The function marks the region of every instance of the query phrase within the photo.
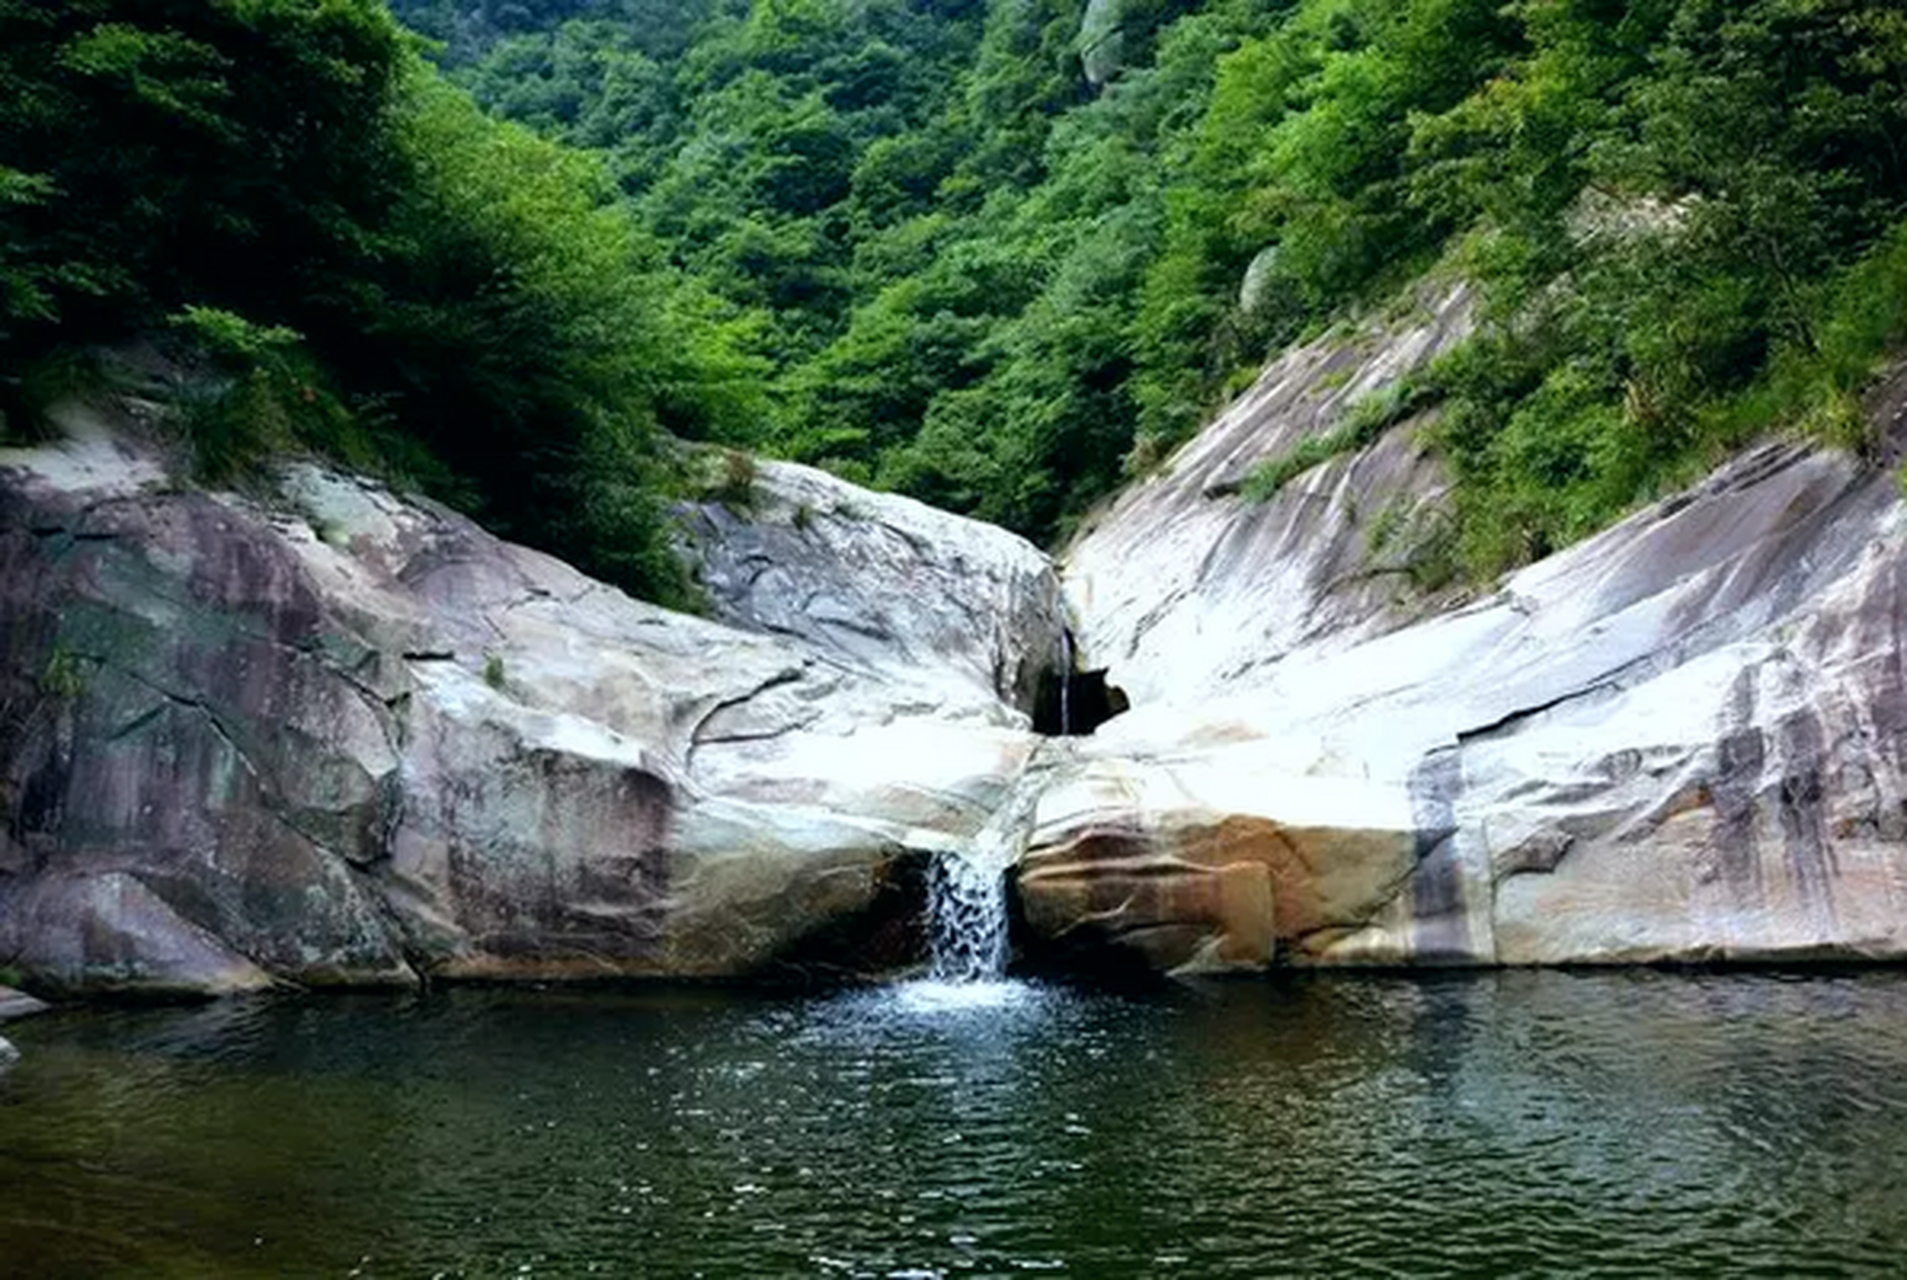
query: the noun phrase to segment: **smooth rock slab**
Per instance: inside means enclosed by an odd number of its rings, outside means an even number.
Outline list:
[[[1138,709],[1160,703],[1208,702],[1259,684],[1293,651],[1328,652],[1395,629],[1426,611],[1410,585],[1409,570],[1431,528],[1447,479],[1416,436],[1420,419],[1398,426],[1362,452],[1340,455],[1292,479],[1269,501],[1249,502],[1238,493],[1257,467],[1289,455],[1310,438],[1332,430],[1359,402],[1382,393],[1467,337],[1472,324],[1470,298],[1461,289],[1436,297],[1397,325],[1299,346],[1271,364],[1228,409],[1163,463],[1093,514],[1061,556],[1065,597],[1077,624],[1083,666],[1105,668]]]
[[[130,873],[42,875],[10,890],[0,901],[0,949],[42,989],[67,994],[228,995],[271,987],[272,975],[211,932],[182,915],[158,893]]]
[[[22,1018],[46,1011],[51,1007],[47,1003],[25,993],[6,986],[0,986],[0,1022]]]
[[[1304,964],[1529,964],[1907,958],[1907,512],[1891,475],[1783,441],[1752,448],[1704,482],[1506,580],[1496,592],[1406,625],[1408,602],[1365,595],[1343,563],[1348,519],[1412,491],[1382,459],[1399,435],[1308,473],[1265,509],[1238,505],[1214,479],[1228,457],[1264,456],[1243,434],[1248,422],[1281,441],[1320,421],[1309,406],[1331,358],[1308,348],[1270,370],[1257,391],[1147,485],[1120,500],[1068,556],[1068,578],[1088,649],[1140,697],[1082,749],[1091,762],[1078,803],[1049,801],[1020,876],[1028,923],[1048,940],[1100,936],[1165,969]],[[1377,383],[1438,341],[1435,327],[1369,347],[1350,382]],[[1897,431],[1907,402],[1907,372],[1899,372],[1870,397],[1875,422]],[[1112,568],[1128,548],[1150,565],[1174,536],[1179,565],[1117,578]]]
[[[686,545],[717,619],[743,629],[800,638],[817,651],[857,669],[902,672],[910,682],[946,681],[987,707],[1000,702],[1030,714],[1042,672],[1059,664],[1063,624],[1053,562],[1024,539],[999,528],[946,513],[901,495],[868,491],[809,466],[763,460],[755,462],[745,509],[710,500],[688,508]]]

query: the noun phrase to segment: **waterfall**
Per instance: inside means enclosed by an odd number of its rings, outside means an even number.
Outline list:
[[[929,890],[931,979],[946,982],[973,982],[995,979],[1004,972],[1007,953],[1007,925],[1003,867],[984,866],[962,854],[942,854],[932,865]]]
[[[993,982],[1003,976],[1009,956],[1006,875],[1022,853],[1041,787],[1031,760],[1027,772],[974,838],[969,850],[943,852],[936,858],[929,875],[928,916],[932,981],[955,983]]]
[[[1009,957],[1006,875],[1023,851],[1046,773],[1067,749],[1049,740],[1035,749],[1017,783],[975,835],[969,848],[941,852],[930,867],[927,902],[930,957],[929,984],[1000,985]],[[1059,728],[1062,738],[1071,731],[1072,715],[1070,683],[1076,654],[1071,630],[1061,627],[1059,639]]]
[[[1070,696],[1074,662],[1074,652],[1073,639],[1069,629],[1061,627],[1059,646],[1059,734],[1065,736],[1071,733]]]

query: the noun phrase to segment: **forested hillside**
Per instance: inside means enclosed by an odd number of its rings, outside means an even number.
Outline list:
[[[74,361],[99,345],[154,340],[170,353],[175,385],[137,388],[167,403],[206,478],[225,482],[271,451],[310,447],[410,480],[474,510],[499,529],[558,551],[587,569],[663,599],[687,598],[664,529],[660,435],[740,432],[757,376],[704,316],[713,306],[621,209],[597,160],[488,119],[426,64],[380,0],[0,0],[0,435],[32,433],[46,402],[102,376]]]
[[[1370,407],[1366,430],[1406,407],[1447,400],[1441,441],[1462,482],[1461,550],[1470,569],[1484,573],[1579,535],[1750,434],[1785,422],[1843,436],[1858,430],[1854,398],[1883,345],[1899,335],[1907,260],[1907,16],[1886,0],[808,0],[560,0],[476,6],[401,0],[400,13],[446,43],[442,57],[490,111],[607,155],[634,215],[681,268],[709,286],[767,368],[765,414],[751,442],[1049,537],[1095,497],[1184,437],[1272,347],[1390,298],[1425,269],[1475,280],[1497,327],[1394,405]]]
[[[1579,536],[1757,432],[1792,426],[1860,447],[1859,395],[1907,312],[1907,14],[1885,0],[396,0],[408,37],[377,0],[0,0],[0,352],[10,430],[26,430],[75,347],[155,332],[213,361],[190,431],[210,470],[294,441],[404,473],[596,572],[665,598],[681,590],[659,532],[667,432],[789,455],[1053,539],[1096,498],[1161,457],[1277,346],[1367,309],[1407,304],[1421,274],[1473,283],[1488,323],[1474,342],[1386,403],[1366,405],[1318,451],[1353,443],[1412,409],[1442,404],[1435,439],[1459,480],[1452,543],[1465,570],[1482,576]],[[1309,455],[1260,476],[1259,492],[1293,474]]]

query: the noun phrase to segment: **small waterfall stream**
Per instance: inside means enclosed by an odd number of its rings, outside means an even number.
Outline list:
[[[1041,789],[1042,755],[1054,745],[1045,742],[1032,755],[1018,783],[976,835],[969,850],[944,852],[935,860],[930,875],[927,907],[930,945],[930,980],[939,983],[998,983],[1004,975],[1009,957],[1006,876],[1022,853]]]
[[[1005,974],[1009,953],[1006,876],[1021,854],[1040,793],[1041,755],[1056,746],[1049,740],[1033,750],[1017,783],[978,832],[968,850],[943,852],[934,862],[930,871],[927,903],[930,951],[929,982],[939,984],[998,984]],[[1059,702],[1058,726],[1063,739],[1071,727],[1070,682],[1076,651],[1070,631],[1062,626],[1058,642]]]
[[[1004,886],[1004,867],[985,866],[959,853],[942,854],[932,866],[929,889],[931,964],[930,979],[940,982],[975,982],[996,979],[1004,973],[1007,956],[1007,917]]]
[[[1070,630],[1062,627],[1059,642],[1059,732],[1062,737],[1071,734],[1071,715],[1070,700],[1072,677],[1074,670],[1074,645]]]

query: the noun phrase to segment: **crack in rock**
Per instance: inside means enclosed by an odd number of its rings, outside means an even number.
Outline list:
[[[726,742],[768,740],[802,728],[821,714],[816,710],[807,720],[788,724],[771,732],[751,734],[713,734],[708,732],[710,724],[724,712],[744,706],[771,690],[800,682],[805,676],[805,667],[784,667],[742,693],[721,699],[698,717],[689,735],[686,766],[692,767],[695,753],[701,746]]]

